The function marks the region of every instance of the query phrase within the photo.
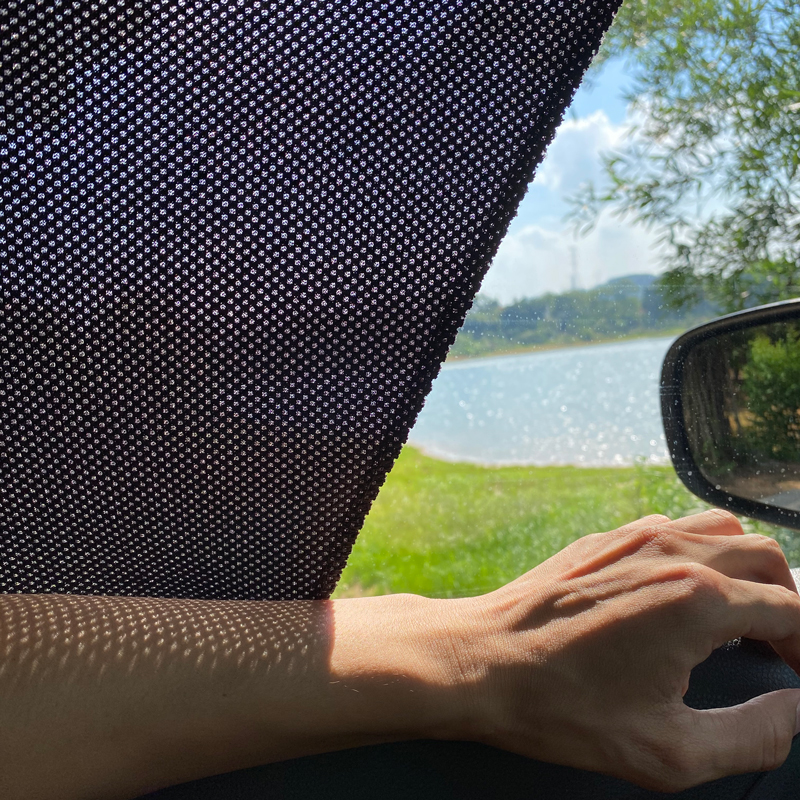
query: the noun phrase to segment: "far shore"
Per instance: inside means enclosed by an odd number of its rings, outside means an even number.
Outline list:
[[[512,346],[478,354],[462,355],[448,355],[444,363],[452,363],[462,361],[507,356],[572,348],[580,348],[636,340],[676,337],[690,329],[682,327],[657,331],[645,331],[627,336],[596,339],[590,341],[574,340],[576,341]]]
[[[465,464],[486,469],[503,470],[509,468],[525,468],[556,469],[567,468],[596,470],[609,469],[629,469],[635,467],[671,467],[673,463],[668,459],[661,461],[653,461],[643,457],[631,460],[608,463],[549,462],[544,464],[533,463],[524,461],[510,461],[496,462],[470,458],[452,457],[430,449],[423,445],[409,440],[405,446],[428,458],[436,461],[454,465]]]

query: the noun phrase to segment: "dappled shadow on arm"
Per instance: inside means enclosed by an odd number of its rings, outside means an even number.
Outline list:
[[[28,788],[33,775],[44,797],[129,796],[172,783],[296,755],[303,736],[302,710],[321,702],[330,681],[329,662],[334,629],[329,601],[264,602],[210,601],[58,595],[4,595],[0,600],[0,685],[4,724],[0,739],[5,781],[21,780]],[[321,712],[320,741],[301,744],[309,752],[325,748],[325,715]]]

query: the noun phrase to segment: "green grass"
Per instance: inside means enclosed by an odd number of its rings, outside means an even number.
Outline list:
[[[488,468],[464,463],[450,463],[426,457],[413,447],[405,446],[371,510],[333,597],[408,592],[435,597],[469,596],[493,590],[539,564],[582,535],[610,530],[647,514],[660,513],[676,518],[709,508],[682,486],[671,467],[636,466],[627,468],[521,467]],[[745,530],[773,536],[781,542],[792,566],[800,563],[800,550],[795,533],[747,520]]]

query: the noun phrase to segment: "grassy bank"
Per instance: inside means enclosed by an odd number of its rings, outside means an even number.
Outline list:
[[[409,592],[440,597],[467,596],[489,591],[529,570],[584,534],[612,529],[649,513],[664,513],[674,519],[709,507],[688,492],[669,467],[638,466],[627,468],[526,467],[488,468],[469,464],[445,462],[426,457],[410,446],[406,446],[376,500],[349,560],[335,597],[394,592]],[[794,534],[765,524],[748,522],[746,530],[774,536],[780,540],[792,566],[800,564],[800,554]]]

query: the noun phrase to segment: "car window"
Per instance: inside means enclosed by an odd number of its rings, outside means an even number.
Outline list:
[[[659,374],[666,348],[681,332],[730,310],[795,295],[792,282],[799,267],[781,262],[791,254],[772,243],[773,275],[754,251],[738,275],[714,272],[716,261],[702,248],[721,247],[727,239],[714,226],[749,228],[754,239],[768,237],[769,221],[757,217],[761,196],[740,175],[761,169],[760,155],[743,152],[764,131],[714,116],[724,99],[731,114],[748,114],[754,107],[747,94],[718,97],[704,82],[735,72],[744,87],[760,86],[768,98],[778,95],[791,67],[791,35],[800,28],[798,10],[776,0],[746,12],[717,3],[719,19],[699,20],[697,7],[665,3],[658,19],[641,19],[641,5],[625,7],[607,41],[604,61],[580,88],[501,246],[404,448],[366,520],[335,597],[408,591],[443,597],[471,595],[494,589],[542,562],[580,536],[614,528],[647,514],[688,515],[709,507],[685,489],[671,467],[660,415]],[[800,106],[794,92],[774,113],[787,130],[765,145],[776,159],[800,133]],[[743,518],[744,530],[777,537],[792,567],[800,564],[800,549],[794,532]],[[630,45],[633,34],[657,23],[665,33],[663,47]],[[705,201],[694,206],[670,183],[682,176]],[[776,64],[771,72],[741,48],[747,38]],[[674,36],[691,33],[682,64],[674,63]],[[622,196],[614,180],[633,180],[640,195]],[[697,167],[669,164],[668,157],[709,161]],[[708,107],[707,132],[691,114]],[[665,143],[663,126],[672,119],[674,141]],[[796,168],[785,181],[798,198]],[[670,74],[686,82],[676,89],[665,88]],[[625,216],[597,212],[605,203]],[[739,140],[719,143],[726,132],[736,132]],[[683,120],[669,104],[683,104]]]

